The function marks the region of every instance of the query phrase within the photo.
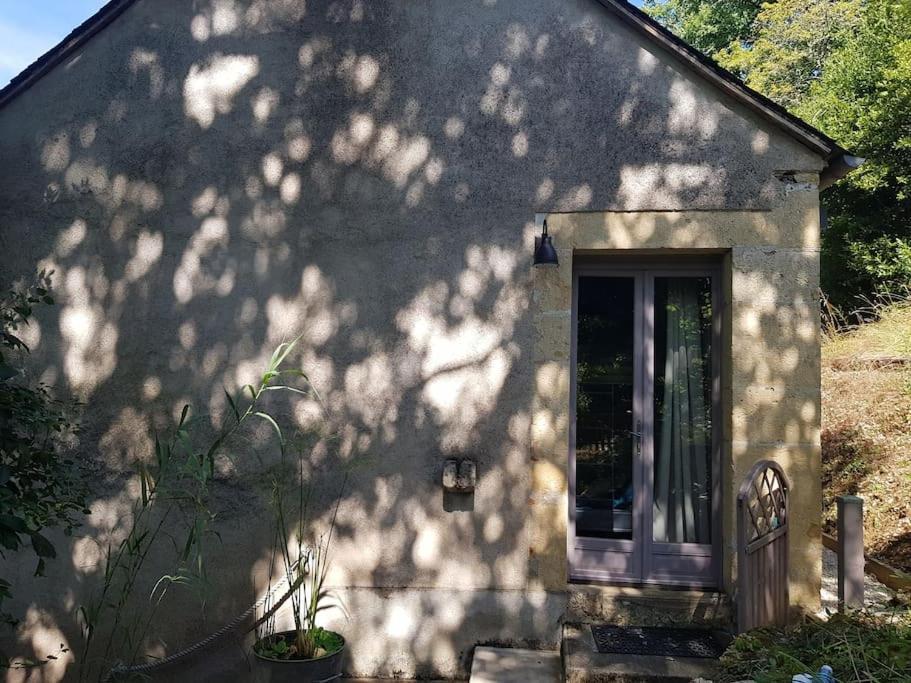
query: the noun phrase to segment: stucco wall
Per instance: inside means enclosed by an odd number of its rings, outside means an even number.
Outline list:
[[[776,171],[818,172],[821,159],[710,88],[655,47],[632,34],[592,0],[447,2],[141,0],[73,57],[0,111],[0,270],[4,283],[42,267],[53,267],[59,304],[30,330],[35,376],[87,402],[78,452],[94,467],[96,488],[85,532],[103,541],[119,538],[137,488],[129,485],[128,464],[151,453],[151,429],[167,427],[185,401],[217,417],[225,412],[222,385],[234,390],[254,378],[276,344],[302,332],[300,363],[326,398],[342,438],[341,460],[361,458],[340,511],[333,582],[359,598],[348,625],[358,674],[456,673],[478,640],[554,640],[564,595],[565,448],[568,328],[562,314],[572,249],[730,248],[732,335],[752,351],[729,362],[731,487],[753,458],[771,452],[811,480],[817,469],[816,187],[780,181]],[[219,505],[224,545],[212,548],[218,599],[209,605],[209,625],[241,611],[264,581],[270,538],[255,468],[242,451],[239,466],[222,465]],[[35,651],[78,640],[72,612],[98,577],[100,554],[91,540],[64,541],[49,578],[32,582],[26,565],[14,570],[19,608],[29,611],[20,646]],[[796,595],[811,605],[818,577],[818,482],[799,489],[808,537],[794,564]],[[447,502],[439,486],[442,460],[452,456],[477,458],[480,484],[469,501]],[[557,275],[532,272],[534,212],[551,212],[562,265]],[[161,635],[171,648],[201,632],[196,613],[177,597],[163,605]],[[291,405],[287,416],[305,425],[312,413],[307,405]]]

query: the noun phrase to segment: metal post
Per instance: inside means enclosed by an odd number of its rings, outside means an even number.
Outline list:
[[[847,495],[837,497],[838,570],[838,593],[839,609],[852,608],[862,608],[864,604],[864,557],[863,534],[863,499],[857,496]]]

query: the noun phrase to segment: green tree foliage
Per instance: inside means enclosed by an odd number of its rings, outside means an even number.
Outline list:
[[[834,304],[853,308],[859,296],[870,296],[911,285],[911,113],[911,0],[779,0],[763,4],[750,16],[744,12],[744,3],[698,0],[648,0],[647,10],[674,31],[744,79],[746,83],[828,134],[850,151],[867,159],[866,164],[823,194],[829,225],[823,236],[823,286]]]
[[[911,284],[911,105],[911,0],[867,0],[856,30],[829,55],[822,73],[794,111],[867,160],[863,167],[829,190],[824,197],[831,218],[828,231],[823,235],[823,284],[835,301],[846,304],[858,294],[869,295],[892,289],[902,289]]]
[[[45,385],[29,383],[21,371],[21,362],[30,349],[18,334],[28,323],[35,305],[53,305],[50,293],[50,274],[41,273],[33,286],[22,290],[14,289],[0,297],[0,459],[0,556],[6,557],[9,553],[32,552],[36,558],[35,575],[43,575],[46,560],[56,557],[55,547],[43,532],[56,527],[68,535],[76,527],[85,508],[86,489],[75,464],[64,455],[66,442],[78,429],[71,415],[74,406],[54,399]],[[16,620],[3,610],[3,602],[11,596],[12,586],[8,577],[0,579],[0,618],[11,626]]]
[[[794,109],[800,104],[814,82],[819,79],[833,50],[845,43],[860,21],[861,0],[778,0],[773,3],[763,5],[750,28],[750,40],[735,40],[714,55],[721,65],[742,76],[747,85],[769,97],[789,109]]]
[[[734,42],[746,39],[762,4],[757,0],[645,0],[644,10],[690,44],[711,56]]]

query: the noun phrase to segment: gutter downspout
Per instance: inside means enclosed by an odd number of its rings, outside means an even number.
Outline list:
[[[844,152],[830,158],[826,167],[820,174],[818,187],[820,191],[825,189],[861,166],[866,160],[865,158],[852,155]]]

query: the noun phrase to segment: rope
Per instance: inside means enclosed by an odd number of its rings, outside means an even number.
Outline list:
[[[241,628],[249,617],[254,614],[270,600],[287,581],[286,575],[269,591],[240,615],[224,626],[196,643],[162,659],[150,663],[130,666],[115,665],[103,679],[103,683],[108,683],[116,677],[127,675],[149,673],[204,649]],[[247,633],[256,628],[273,616],[278,609],[284,604],[301,585],[305,577],[302,572],[283,596],[249,627],[242,631]]]

